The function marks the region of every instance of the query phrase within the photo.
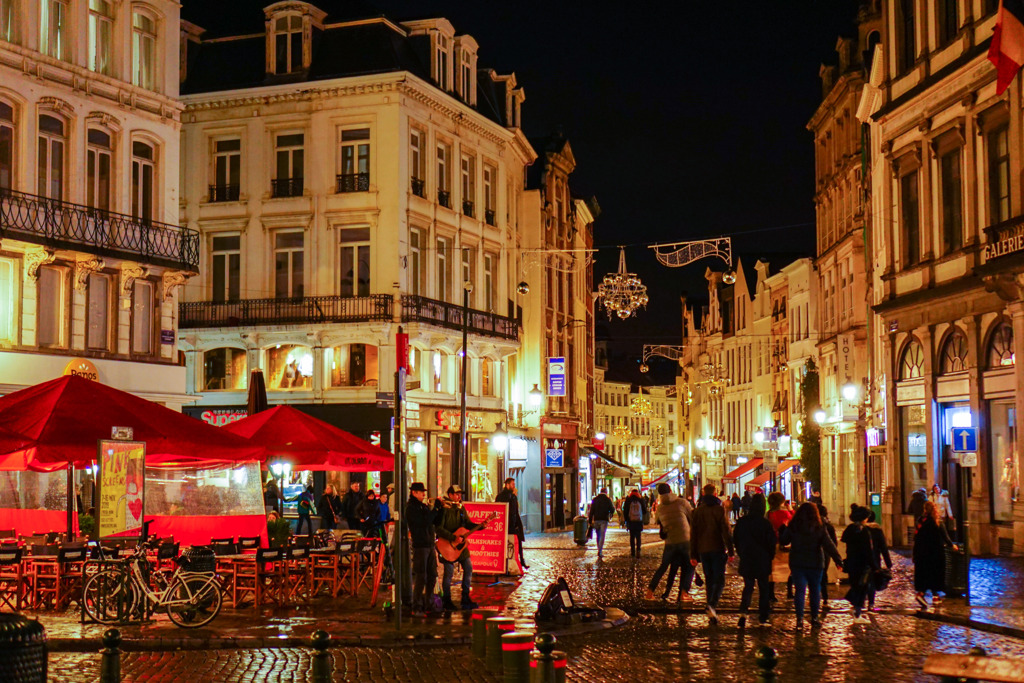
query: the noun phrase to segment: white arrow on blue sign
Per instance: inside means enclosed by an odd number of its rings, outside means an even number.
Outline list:
[[[953,451],[958,452],[972,452],[977,451],[977,428],[973,427],[959,427],[952,430]]]

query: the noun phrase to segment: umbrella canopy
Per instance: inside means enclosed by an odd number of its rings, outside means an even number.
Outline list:
[[[267,460],[286,460],[296,469],[326,471],[392,471],[394,462],[394,454],[288,405],[280,405],[226,425],[219,429],[250,439],[265,448]]]
[[[200,421],[123,391],[77,376],[62,377],[0,397],[0,470],[55,471],[71,465],[82,469],[96,461],[99,440],[111,438],[111,428],[117,426],[132,427],[135,440],[146,442],[146,466],[167,467],[217,467],[231,462],[259,460],[264,456],[261,448],[241,438]]]

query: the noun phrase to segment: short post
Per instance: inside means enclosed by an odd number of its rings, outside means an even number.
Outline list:
[[[502,659],[501,636],[505,633],[515,631],[515,619],[508,617],[493,617],[485,620],[486,628],[486,649],[485,658],[487,669],[495,673],[502,673]]]
[[[533,645],[533,634],[526,632],[513,631],[501,635],[502,658],[504,678],[504,683],[529,683],[530,671],[530,656]]]
[[[564,683],[566,677],[567,655],[561,651],[554,650],[557,641],[554,635],[542,633],[533,640],[538,651],[531,654],[530,669],[530,683]]]
[[[314,651],[312,658],[312,665],[311,676],[313,683],[330,683],[332,679],[332,663],[331,656],[328,650],[331,637],[325,630],[316,630],[311,637],[311,644]]]
[[[486,653],[486,620],[499,616],[500,610],[493,608],[478,608],[473,610],[471,615],[472,629],[472,652],[474,656],[484,658]]]
[[[778,659],[776,651],[772,648],[767,646],[762,646],[755,652],[755,661],[757,666],[761,669],[758,673],[757,681],[764,683],[769,683],[777,680],[777,676],[774,670],[778,663]]]
[[[119,646],[122,640],[119,630],[115,628],[110,628],[103,634],[102,641],[104,647],[101,651],[100,674],[99,683],[120,683],[121,679],[120,654]]]

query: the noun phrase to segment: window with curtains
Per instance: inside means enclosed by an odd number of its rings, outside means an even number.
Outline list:
[[[442,301],[449,301],[453,295],[452,278],[453,265],[452,242],[451,238],[443,237],[436,238],[436,255],[437,273],[436,288],[435,292],[436,298]]]
[[[9,257],[0,257],[0,342],[11,345],[18,343],[17,334],[17,305],[20,300],[17,289],[19,281],[18,276],[18,261]]]
[[[411,128],[410,133],[410,176],[412,193],[420,197],[425,197],[426,155],[426,133],[416,128]]]
[[[274,234],[275,282],[275,298],[300,298],[304,296],[304,233],[300,231],[280,231]]]
[[[485,253],[483,259],[483,287],[481,305],[483,310],[490,312],[494,312],[495,308],[495,289],[497,269],[497,256],[492,253]]]
[[[135,141],[132,145],[132,216],[143,221],[152,221],[154,216],[155,178],[155,151],[153,147],[145,142]]]
[[[67,268],[59,266],[41,266],[38,270],[36,285],[37,312],[36,331],[36,344],[41,348],[63,348],[67,346],[67,329],[68,287]]]
[[[902,245],[901,243],[902,264],[904,268],[915,265],[921,261],[920,213],[919,196],[919,178],[918,171],[914,170],[899,177],[899,189]]]
[[[476,282],[476,250],[472,247],[464,247],[461,251],[461,280],[460,285],[468,282],[474,284],[474,290],[470,295],[470,305],[473,306],[474,302],[474,295],[477,291]]]
[[[68,0],[39,0],[40,16],[40,52],[53,58],[62,60],[66,58],[67,48]]]
[[[960,249],[963,242],[963,228],[961,164],[961,148],[955,148],[939,156],[939,161],[942,244],[942,253],[946,254]]]
[[[443,142],[438,142],[436,150],[437,170],[437,179],[438,203],[447,208],[451,208],[451,146]]]
[[[109,210],[111,205],[112,173],[112,147],[110,134],[105,131],[97,129],[89,129],[87,136],[87,188],[86,197],[88,206],[99,210]]]
[[[1009,219],[1010,215],[1010,165],[1008,131],[1008,124],[1003,124],[989,131],[986,136],[989,195],[989,225],[996,224]]]
[[[409,234],[409,251],[407,268],[409,292],[414,295],[421,295],[425,294],[426,272],[425,252],[426,246],[426,232],[419,228],[411,228]]]
[[[109,351],[111,344],[112,321],[116,319],[113,305],[115,288],[111,276],[103,273],[90,273],[87,280],[86,345],[89,350]]]
[[[47,198],[60,200],[64,198],[64,175],[66,138],[64,121],[51,115],[43,114],[39,116],[39,132],[37,156],[37,194]]]
[[[136,280],[133,285],[132,304],[131,337],[132,341],[131,348],[133,354],[142,355],[153,355],[155,347],[155,325],[156,321],[155,308],[155,286],[153,282],[146,280]]]
[[[360,296],[369,296],[371,281],[371,263],[370,228],[365,226],[358,228],[344,228],[339,230],[340,250],[340,295],[345,297]]]
[[[113,11],[109,0],[89,0],[88,39],[88,68],[92,71],[106,75],[111,75],[112,59]]]
[[[0,189],[12,189],[14,173],[14,138],[15,124],[13,107],[7,102],[0,100]]]
[[[213,300],[218,302],[239,300],[240,296],[240,234],[220,234],[214,236],[211,243]]]
[[[460,172],[461,182],[461,194],[463,214],[472,218],[475,214],[476,188],[476,168],[475,157],[470,154],[463,154],[461,158]]]
[[[370,174],[370,130],[367,128],[343,129],[340,134],[340,173],[337,179],[337,192],[341,193],[369,191]]]
[[[449,87],[450,78],[451,42],[449,38],[442,34],[436,33],[435,67],[436,81],[440,89],[447,91]]]
[[[18,25],[20,18],[18,8],[18,0],[0,0],[0,39],[10,43],[17,44],[19,39]]]
[[[133,69],[132,84],[148,90],[155,90],[157,22],[148,12],[140,10],[134,10],[132,16],[132,41]]]

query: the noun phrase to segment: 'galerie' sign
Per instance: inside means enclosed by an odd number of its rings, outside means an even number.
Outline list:
[[[1019,251],[1024,250],[1024,232],[1018,230],[1016,234],[997,241],[992,243],[985,244],[983,250],[985,259],[988,260],[1010,254]]]

